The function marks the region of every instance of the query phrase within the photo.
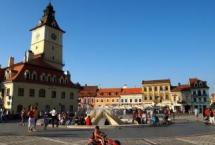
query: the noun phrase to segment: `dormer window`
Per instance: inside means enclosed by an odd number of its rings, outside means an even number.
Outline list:
[[[66,85],[68,83],[68,79],[66,78],[64,82]]]
[[[30,79],[30,71],[28,70],[26,70],[24,74],[25,79]]]
[[[56,80],[56,76],[54,75],[52,79],[52,80],[55,84],[57,81]]]
[[[9,70],[6,70],[5,75],[5,79],[9,79],[11,77],[10,72]]]
[[[49,74],[47,78],[47,81],[50,82],[51,82],[51,75]]]
[[[45,73],[43,73],[40,77],[41,82],[42,81],[45,81]]]
[[[37,73],[34,71],[32,74],[32,80],[37,80]]]
[[[64,79],[63,79],[62,75],[59,80],[59,83],[62,84]]]
[[[200,82],[199,85],[200,88],[202,86],[202,82]]]

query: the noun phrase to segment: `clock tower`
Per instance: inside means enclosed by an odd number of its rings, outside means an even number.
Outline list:
[[[44,61],[59,70],[62,70],[64,65],[62,60],[63,52],[63,34],[65,33],[59,26],[55,18],[55,12],[51,3],[49,3],[45,10],[43,15],[36,26],[37,27],[35,27],[31,29],[32,33],[31,48],[33,55],[37,55],[41,54],[43,58]]]

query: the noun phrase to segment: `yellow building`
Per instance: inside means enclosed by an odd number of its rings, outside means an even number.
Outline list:
[[[55,18],[55,12],[50,2],[44,11],[44,14],[37,25],[32,30],[31,28],[32,33],[31,48],[25,55],[23,62],[15,63],[13,57],[9,57],[8,66],[2,69],[4,77],[1,84],[2,88],[1,92],[1,96],[3,99],[3,107],[12,113],[19,113],[24,106],[26,108],[30,105],[34,105],[38,106],[39,110],[43,111],[52,109],[54,107],[59,111],[68,111],[73,112],[77,110],[79,89],[79,86],[74,84],[70,79],[70,74],[68,71],[64,72],[63,69],[64,64],[62,63],[63,45],[62,43],[64,31],[60,28]]]
[[[172,107],[173,103],[172,104],[172,99],[170,95],[171,91],[171,83],[169,79],[165,79],[165,80],[147,80],[142,81],[143,97],[143,102],[144,106],[151,106],[155,105],[160,106],[167,106]]]
[[[98,90],[97,95],[95,98],[95,108],[98,107],[113,106],[111,107],[118,106],[119,106],[120,102],[119,103],[120,99],[120,94],[122,89],[120,88],[102,88]]]

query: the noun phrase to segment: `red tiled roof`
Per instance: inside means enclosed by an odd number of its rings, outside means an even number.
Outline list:
[[[29,62],[22,62],[14,64],[13,66],[4,68],[4,70],[11,70],[15,72],[13,76],[10,79],[4,80],[7,81],[21,82],[32,83],[43,84],[48,85],[52,85],[68,87],[78,88],[78,86],[72,83],[71,80],[68,80],[68,83],[64,84],[63,83],[61,84],[58,82],[53,83],[55,82],[40,81],[40,75],[44,73],[47,75],[48,74],[53,75],[51,76],[56,76],[57,81],[62,75],[65,79],[66,76],[63,71],[59,70],[58,70],[44,62],[42,59],[38,58],[36,58]],[[29,70],[31,72],[35,71],[37,74],[37,80],[27,79],[25,79],[24,74],[26,70]]]
[[[121,95],[125,95],[136,94],[142,94],[142,88],[123,88],[123,91],[122,89]]]
[[[57,70],[56,68],[47,63],[43,61],[43,54],[37,54],[39,55],[35,55],[33,60],[30,61],[30,64],[42,67],[50,69]]]
[[[187,84],[183,84],[185,85],[181,85],[174,87],[173,87],[171,91],[173,92],[184,91],[190,90],[190,86]]]
[[[198,83],[196,82],[200,80],[197,78],[190,78],[189,81],[190,85],[193,86],[194,86],[195,83]]]
[[[99,89],[97,93],[97,97],[119,97],[121,93],[122,89],[120,88],[103,88]]]
[[[160,80],[144,80],[143,79],[142,84],[148,84],[161,83],[171,83],[170,80],[171,79],[162,79]]]
[[[98,86],[86,86],[82,87],[82,88],[79,93],[79,96],[82,97],[96,97],[98,89]]]

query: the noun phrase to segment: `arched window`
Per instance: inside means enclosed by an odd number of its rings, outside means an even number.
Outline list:
[[[64,83],[65,84],[69,83],[68,82],[68,78],[65,78]]]
[[[48,82],[51,82],[51,76],[52,75],[48,74],[47,79]]]
[[[55,74],[52,78],[53,83],[54,83],[58,82],[56,81],[56,77]]]
[[[40,79],[41,81],[45,81],[46,80],[45,73],[43,73],[40,75]]]
[[[25,79],[30,79],[30,71],[29,70],[25,70],[24,75]]]
[[[9,79],[11,76],[10,70],[6,70],[5,73],[5,79]]]
[[[61,85],[64,81],[63,76],[61,76],[59,80],[59,82]]]
[[[207,94],[205,90],[203,90],[203,95],[206,96],[207,96]]]
[[[201,90],[198,90],[198,96],[201,96]]]
[[[32,74],[32,80],[37,80],[37,74],[35,70]]]

